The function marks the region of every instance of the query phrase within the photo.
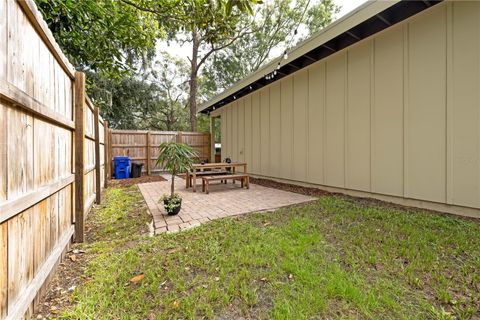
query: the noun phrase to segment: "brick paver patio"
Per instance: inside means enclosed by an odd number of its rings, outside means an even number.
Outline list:
[[[315,200],[315,198],[271,188],[250,184],[250,189],[241,189],[239,183],[233,184],[230,181],[227,185],[223,184],[211,184],[210,191],[208,195],[202,192],[201,185],[197,186],[197,192],[193,193],[191,188],[186,189],[184,179],[176,179],[175,184],[176,192],[182,196],[182,208],[180,213],[176,216],[168,216],[163,207],[158,201],[162,194],[170,192],[170,181],[155,182],[139,184],[139,187],[144,198],[153,217],[155,233],[170,232],[174,232],[194,227],[211,220],[231,216],[252,212],[270,210],[286,206]]]

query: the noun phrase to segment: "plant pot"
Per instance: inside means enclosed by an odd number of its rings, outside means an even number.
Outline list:
[[[163,200],[164,204],[165,211],[166,211],[168,215],[176,215],[180,212],[181,208],[181,205],[182,201],[180,198],[180,203],[178,203],[178,205],[172,208],[170,207],[168,207],[170,200],[171,199],[165,199]]]

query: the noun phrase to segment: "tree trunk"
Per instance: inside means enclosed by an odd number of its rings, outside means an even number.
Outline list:
[[[192,34],[192,47],[191,70],[190,79],[189,83],[190,87],[189,97],[190,117],[190,130],[193,132],[197,131],[197,121],[196,116],[197,100],[196,102],[197,96],[197,85],[198,63],[198,53],[200,44],[199,37],[197,32],[194,27]]]

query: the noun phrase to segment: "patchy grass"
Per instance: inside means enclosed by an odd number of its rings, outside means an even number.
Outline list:
[[[88,218],[88,237],[88,242],[113,241],[133,240],[139,235],[145,234],[148,229],[146,226],[151,219],[148,214],[143,202],[143,198],[136,185],[125,188],[108,188],[105,193],[105,198],[102,205],[94,210]]]
[[[176,234],[164,234],[151,238],[140,235],[148,218],[143,208],[139,213],[130,205],[138,203],[139,192],[136,188],[108,190],[105,206],[91,214],[93,242],[84,246],[86,251],[94,251],[95,255],[86,266],[87,281],[74,292],[74,306],[62,311],[61,319],[146,319],[201,318],[232,319],[241,317],[252,318],[299,319],[320,318],[413,319],[474,319],[480,317],[480,224],[454,217],[435,215],[417,210],[405,210],[334,196],[323,196],[315,203],[282,209],[272,213],[260,213],[218,220],[192,230]],[[144,279],[134,283],[130,280],[141,273]]]

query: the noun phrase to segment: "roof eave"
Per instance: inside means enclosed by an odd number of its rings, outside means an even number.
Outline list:
[[[378,14],[401,1],[401,0],[382,1],[377,0],[373,1],[368,1],[351,12],[318,32],[308,39],[298,44],[289,54],[288,59],[284,60],[280,57],[273,60],[262,68],[236,83],[228,89],[219,94],[208,101],[201,104],[197,107],[197,112],[201,112],[207,109],[239,91],[264,77],[268,73],[272,72],[279,62],[282,62],[282,65],[286,65],[309,52],[319,47],[339,35],[347,31],[358,24]]]

